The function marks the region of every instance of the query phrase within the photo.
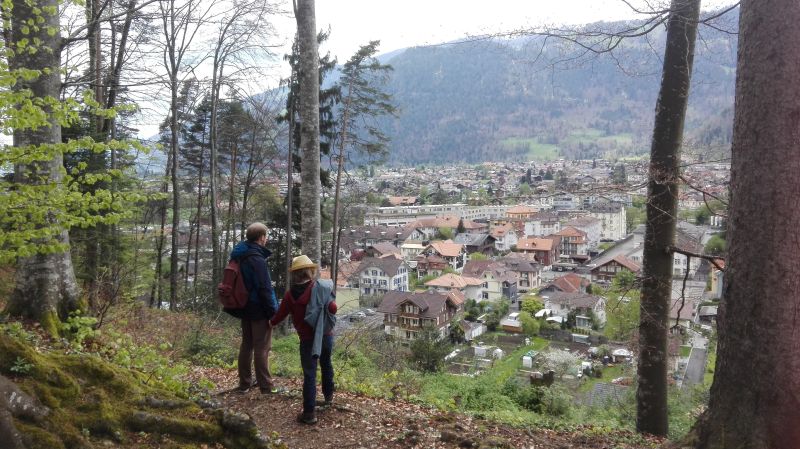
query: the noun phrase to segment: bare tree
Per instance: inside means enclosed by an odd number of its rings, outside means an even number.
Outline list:
[[[218,204],[218,159],[219,155],[218,136],[218,107],[223,86],[230,81],[226,72],[247,53],[263,53],[266,49],[265,39],[272,31],[267,20],[269,14],[275,12],[272,4],[265,0],[252,0],[243,2],[232,2],[223,13],[219,14],[218,29],[212,48],[211,66],[212,70],[211,90],[210,157],[210,200],[212,205]],[[217,285],[221,277],[224,259],[219,247],[220,237],[218,212],[216,207],[211,207],[212,252],[212,285]],[[236,159],[234,156],[231,169],[231,188],[233,184]],[[239,71],[255,68],[250,64],[247,68],[239,67]],[[230,232],[226,236],[226,248]],[[228,222],[232,219],[229,212]],[[231,190],[230,199],[234,198]]]
[[[800,225],[800,210],[797,206],[800,189],[800,160],[798,132],[800,128],[800,85],[797,78],[797,68],[800,64],[800,4],[792,0],[747,1],[741,4],[732,155],[731,198],[728,232],[729,249],[726,264],[724,292],[718,319],[719,333],[718,354],[708,410],[699,422],[696,448],[796,448],[800,437],[800,347],[798,343],[798,311],[800,307],[800,262],[792,255],[798,248],[797,230]]]
[[[206,20],[211,14],[210,9],[212,5],[203,6],[199,0],[167,0],[159,3],[163,47],[162,51],[163,65],[167,73],[166,83],[170,92],[170,132],[169,151],[171,155],[170,177],[172,192],[172,220],[170,262],[170,308],[174,310],[177,305],[178,295],[178,248],[180,216],[179,161],[178,152],[179,138],[179,103],[178,98],[180,83],[186,72],[185,59],[192,43]],[[212,209],[217,205],[211,204]]]

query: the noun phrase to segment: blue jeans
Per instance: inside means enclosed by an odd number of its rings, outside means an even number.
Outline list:
[[[300,341],[300,359],[304,374],[303,385],[303,411],[306,413],[314,412],[316,405],[316,376],[318,360],[321,369],[322,379],[322,389],[323,395],[327,398],[331,398],[334,391],[334,373],[331,358],[333,343],[333,336],[328,335],[323,336],[321,353],[319,358],[313,357],[312,352],[313,340],[304,341]]]

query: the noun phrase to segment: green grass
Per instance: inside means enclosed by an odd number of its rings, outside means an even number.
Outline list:
[[[541,351],[549,345],[551,341],[538,337],[534,337],[531,341],[531,345],[526,346],[522,346],[512,352],[507,354],[500,360],[495,363],[494,367],[487,371],[483,376],[488,378],[492,378],[499,383],[503,383],[509,378],[515,375],[517,371],[522,365],[522,356],[531,350],[537,351]]]
[[[585,393],[591,391],[595,384],[602,382],[606,383],[618,377],[622,377],[626,374],[630,375],[630,370],[626,372],[624,370],[624,365],[620,364],[618,365],[604,367],[602,377],[599,378],[584,376],[585,379],[578,389],[579,393]]]
[[[537,138],[508,138],[501,141],[501,145],[506,148],[513,148],[521,146],[527,146],[528,152],[528,157],[533,160],[554,160],[558,158],[560,154],[557,146],[552,144],[547,144],[539,143]]]
[[[604,131],[592,128],[584,129],[573,130],[568,137],[567,136],[564,140],[565,143],[573,144],[584,143],[589,143],[594,142],[604,137]]]
[[[692,348],[689,346],[681,346],[680,349],[680,357],[684,357],[685,358],[690,356],[691,350]]]
[[[716,352],[709,352],[707,360],[706,370],[704,374],[703,384],[704,388],[710,388],[713,381],[716,359]]]
[[[624,133],[608,135],[606,136],[602,130],[592,128],[573,130],[568,137],[565,138],[563,142],[569,144],[576,145],[579,143],[587,144],[592,143],[596,143],[601,145],[615,143],[624,146],[631,145],[633,141],[633,135],[630,133]]]

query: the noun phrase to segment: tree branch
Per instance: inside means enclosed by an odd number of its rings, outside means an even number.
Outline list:
[[[719,264],[719,261],[723,261],[726,260],[722,257],[696,253],[681,249],[677,247],[673,246],[668,246],[666,249],[667,252],[672,253],[676,253],[684,255],[688,257],[695,257],[709,261],[713,265],[719,270],[724,272],[725,268]]]

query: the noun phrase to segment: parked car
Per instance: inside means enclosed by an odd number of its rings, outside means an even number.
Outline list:
[[[358,321],[363,320],[366,318],[366,314],[363,312],[355,312],[349,316],[349,320],[352,321]]]
[[[373,316],[376,314],[375,310],[374,310],[370,308],[366,308],[363,313],[367,316]]]

